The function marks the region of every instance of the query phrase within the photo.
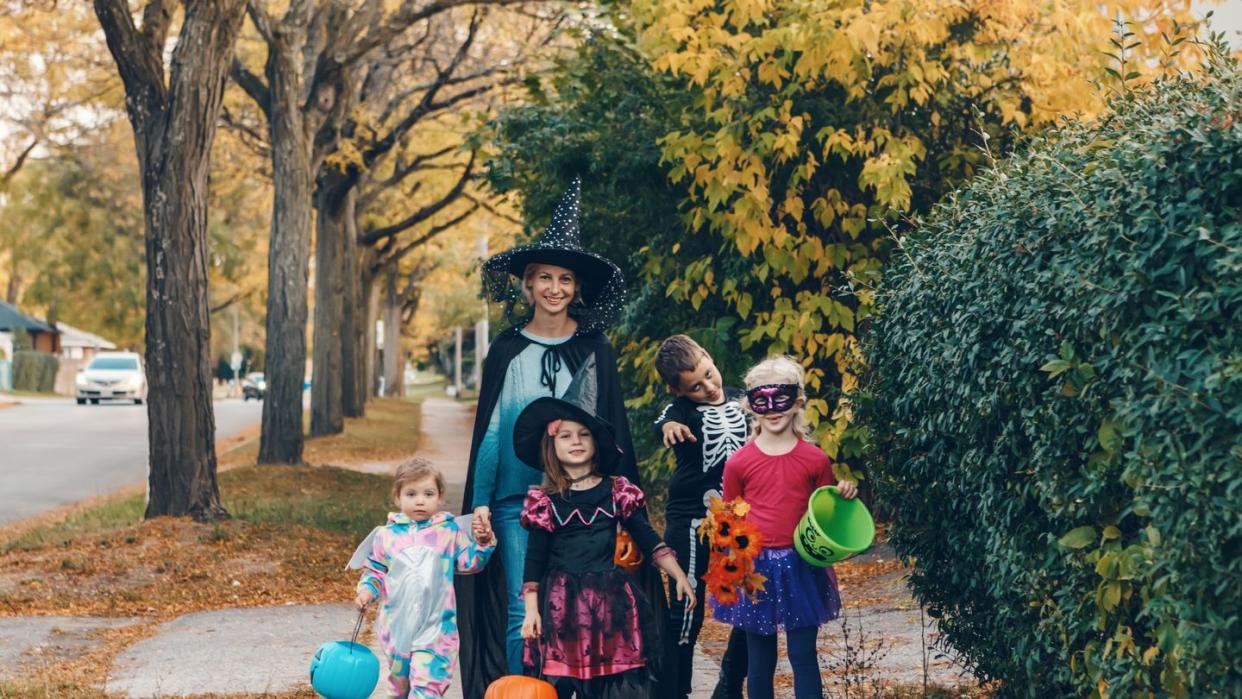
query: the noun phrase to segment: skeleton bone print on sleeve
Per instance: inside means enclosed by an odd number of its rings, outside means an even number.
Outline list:
[[[731,400],[717,406],[701,405],[697,407],[702,416],[702,430],[703,442],[702,470],[706,472],[717,466],[745,444],[749,432],[749,428],[746,416],[738,403]]]

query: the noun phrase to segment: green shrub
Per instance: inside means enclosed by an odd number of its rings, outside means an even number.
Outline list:
[[[28,350],[14,351],[13,378],[13,390],[40,392],[50,392],[54,390],[55,380],[59,365],[58,358],[53,354]]]
[[[954,646],[983,679],[1002,678],[1006,695],[1241,696],[1242,618],[1242,102],[1237,64],[1217,58],[1205,76],[1172,78],[1116,100],[1107,116],[1089,125],[1068,124],[980,178],[940,207],[907,238],[887,273],[883,313],[877,318],[865,350],[872,370],[858,403],[869,430],[879,496],[896,512],[891,541],[915,566],[910,585]]]

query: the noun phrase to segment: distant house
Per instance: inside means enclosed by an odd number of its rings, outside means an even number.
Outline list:
[[[61,348],[59,332],[48,324],[21,313],[14,307],[4,302],[0,302],[0,350],[3,350],[4,357],[11,360],[13,356],[13,336],[16,331],[23,330],[27,332],[34,350],[52,353],[59,353]]]
[[[56,327],[60,334],[61,356],[68,359],[83,360],[88,361],[99,351],[117,349],[115,344],[97,335],[79,329],[62,322],[57,322]]]

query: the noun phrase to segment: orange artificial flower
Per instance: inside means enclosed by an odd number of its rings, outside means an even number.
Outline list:
[[[718,517],[715,523],[715,528],[712,534],[711,545],[718,550],[727,551],[731,544],[731,538],[736,520],[730,517]]]
[[[754,525],[742,519],[732,525],[730,536],[729,547],[733,556],[751,560],[760,553],[762,549],[760,532]]]
[[[737,557],[726,557],[721,558],[719,565],[723,573],[724,578],[738,584],[749,572],[753,571],[753,563],[748,559]]]
[[[719,584],[711,587],[710,592],[719,604],[726,606],[736,604],[739,598],[738,591],[735,586],[727,584]]]
[[[735,586],[739,584],[748,571],[741,567],[737,561],[730,560],[723,554],[713,552],[710,559],[708,569],[704,576],[704,580],[711,586],[718,584],[724,584]]]

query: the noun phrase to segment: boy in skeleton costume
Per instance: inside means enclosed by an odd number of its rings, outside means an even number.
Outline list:
[[[364,569],[357,588],[357,605],[363,609],[374,599],[383,600],[376,624],[377,637],[388,660],[388,693],[391,698],[428,699],[444,696],[452,680],[459,649],[456,596],[453,581],[454,573],[474,573],[484,568],[494,549],[494,536],[489,528],[439,510],[443,503],[444,483],[442,475],[425,461],[416,459],[399,466],[392,494],[401,511],[389,513],[387,525],[376,527],[357,548],[349,567]]]
[[[710,355],[689,337],[677,334],[662,342],[654,364],[676,398],[664,408],[654,426],[664,445],[674,450],[677,466],[671,479],[666,508],[665,543],[673,549],[696,594],[697,606],[670,603],[665,658],[671,669],[669,680],[675,696],[687,697],[692,687],[693,647],[702,626],[705,585],[701,582],[708,566],[709,547],[698,539],[698,528],[706,514],[710,498],[721,496],[724,464],[731,455],[745,444],[749,436],[749,422],[738,401],[744,394],[738,389],[725,387]],[[747,666],[744,634],[734,633],[730,637],[713,699],[740,699]]]

